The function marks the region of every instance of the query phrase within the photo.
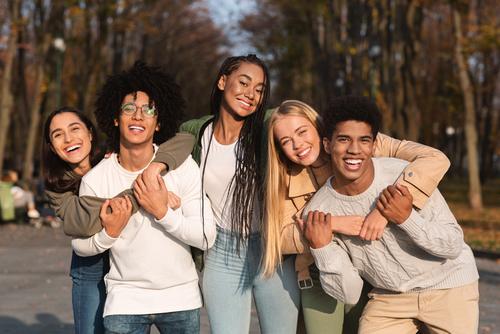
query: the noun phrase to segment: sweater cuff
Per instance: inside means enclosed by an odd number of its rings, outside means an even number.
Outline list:
[[[114,238],[108,235],[104,228],[101,231],[96,234],[95,242],[98,245],[102,248],[107,249],[111,248],[114,243],[119,238]]]
[[[175,169],[177,166],[175,157],[171,154],[166,152],[165,153],[157,152],[155,157],[153,161],[152,162],[162,163],[166,165],[167,171]]]
[[[424,220],[413,208],[410,215],[404,223],[398,225],[401,229],[405,231],[410,237],[414,236],[418,236],[422,230],[422,226],[424,222]]]
[[[155,222],[161,225],[166,231],[170,233],[178,229],[180,225],[180,222],[181,210],[179,209],[174,210],[170,207],[164,217],[158,220],[159,219],[154,218]]]
[[[342,264],[341,266],[340,256],[336,256],[335,243],[331,242],[325,246],[321,248],[316,249],[310,248],[312,254],[314,258],[315,263],[317,267],[320,271],[333,273],[338,272],[342,270]]]

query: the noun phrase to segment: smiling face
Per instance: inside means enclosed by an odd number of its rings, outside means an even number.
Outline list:
[[[373,163],[371,159],[373,155],[374,145],[374,139],[370,125],[364,122],[351,120],[338,123],[332,135],[331,139],[324,138],[323,142],[325,150],[331,156],[332,166],[334,172],[333,185],[335,189],[347,186],[360,191],[366,190],[373,181]]]
[[[137,108],[136,112],[131,114],[121,112],[118,120],[115,120],[115,125],[118,125],[120,134],[120,143],[125,146],[136,145],[148,145],[152,144],[155,131],[159,130],[159,126],[157,123],[157,115],[150,117],[146,117],[141,109],[144,106],[149,106],[150,102],[148,95],[141,91],[140,91],[126,95],[122,102],[122,105],[135,104]]]
[[[217,86],[223,93],[222,102],[221,106],[223,110],[238,118],[242,119],[255,112],[261,101],[264,90],[264,72],[261,67],[252,63],[242,62],[238,68],[228,75],[221,76]]]
[[[84,169],[90,166],[90,156],[92,136],[90,131],[80,118],[74,112],[64,112],[54,116],[51,121],[49,131],[51,149],[64,161],[69,164],[72,169]]]
[[[321,149],[321,144],[319,135],[317,130],[311,122],[307,118],[294,115],[287,115],[285,116],[280,116],[278,120],[276,121],[273,129],[274,133],[274,138],[281,148],[285,156],[292,162],[298,165],[305,166],[310,166],[318,159]]]

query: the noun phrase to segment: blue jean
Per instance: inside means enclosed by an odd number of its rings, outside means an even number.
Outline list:
[[[94,256],[88,257],[80,257],[73,252],[72,256],[70,276],[72,277],[72,299],[75,330],[75,334],[99,334],[104,333],[103,320],[103,311],[106,295],[106,290],[104,280],[104,276],[109,270],[109,257],[108,252]]]
[[[222,334],[227,333],[248,333],[250,324],[252,295],[253,295],[259,319],[261,332],[266,333],[278,334],[282,333],[291,334],[296,332],[300,295],[297,283],[293,256],[287,258],[276,274],[266,280],[260,274],[261,246],[260,234],[252,234],[240,247],[239,256],[236,250],[236,238],[231,236],[228,231],[218,228],[215,246],[208,251],[203,279],[203,291],[212,333]]]
[[[104,323],[106,334],[146,334],[150,332],[150,328],[154,324],[158,329],[161,334],[165,333],[174,334],[199,334],[200,330],[200,316],[199,309],[191,310],[156,314],[136,315],[109,315],[104,318]]]

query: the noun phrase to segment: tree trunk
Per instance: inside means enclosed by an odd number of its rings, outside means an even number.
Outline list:
[[[40,107],[43,94],[42,87],[44,86],[45,74],[44,64],[46,55],[52,39],[51,34],[46,34],[39,48],[37,56],[37,61],[35,67],[36,72],[35,81],[33,92],[33,101],[30,110],[30,124],[28,134],[24,160],[23,175],[22,179],[27,182],[31,181],[33,173],[33,160],[35,148],[38,142],[37,138],[40,138],[38,131],[40,127]]]
[[[481,187],[479,173],[476,123],[473,90],[470,79],[468,74],[466,62],[463,53],[463,37],[461,27],[461,18],[457,9],[453,7],[453,19],[455,34],[455,60],[458,65],[460,85],[462,90],[465,110],[465,123],[464,127],[465,133],[467,151],[469,184],[469,202],[473,210],[481,210],[483,206],[482,202]]]
[[[483,176],[485,180],[493,175],[494,163],[495,163],[493,158],[499,147],[499,140],[498,136],[499,130],[500,102],[500,71],[498,71],[496,77],[493,96],[492,97],[491,107],[487,118],[488,122],[487,130],[485,133],[485,140],[483,160]]]
[[[2,173],[8,135],[8,132],[10,124],[10,114],[12,107],[13,99],[12,101],[11,82],[13,62],[16,51],[16,47],[18,28],[18,0],[14,0],[11,4],[11,29],[4,60],[5,64],[4,68],[1,86],[0,105],[0,173]]]

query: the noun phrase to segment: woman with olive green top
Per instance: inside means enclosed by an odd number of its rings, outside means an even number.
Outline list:
[[[50,205],[56,212],[57,216],[63,220],[63,230],[66,235],[76,237],[90,237],[102,229],[101,221],[99,217],[100,208],[106,199],[89,196],[85,196],[79,197],[72,191],[61,192],[46,190]],[[159,146],[157,154],[151,165],[152,170],[155,163],[163,164],[167,166],[167,170],[171,170],[175,169],[184,162],[191,152],[194,144],[194,138],[190,133],[180,132],[173,138]],[[120,196],[130,195],[134,213],[139,207],[131,189],[121,192]],[[79,178],[73,172],[68,170],[64,175],[64,179]],[[164,169],[164,167],[158,166],[158,170]]]
[[[267,219],[264,229],[265,241],[265,253],[263,261],[263,270],[265,275],[272,275],[280,263],[282,256],[288,254],[297,254],[295,268],[298,273],[298,284],[301,288],[301,299],[307,333],[342,333],[344,318],[344,305],[326,294],[321,288],[308,244],[303,237],[297,222],[307,202],[332,174],[331,165],[323,151],[320,138],[321,121],[316,111],[302,101],[290,100],[282,103],[278,109],[273,112],[268,122],[268,161],[266,175],[266,200],[265,211]],[[407,186],[414,198],[414,206],[421,207],[435,188],[449,167],[449,162],[445,155],[437,150],[414,142],[397,140],[379,133],[375,143],[375,156],[384,156],[400,158],[411,162],[405,169],[398,182]],[[374,240],[381,236],[387,222],[378,211],[374,209],[366,218],[357,216],[332,217],[332,231],[349,235],[357,235],[366,240]],[[364,305],[361,301],[356,309],[351,310],[351,321],[346,321],[345,332],[353,333],[357,332],[357,320]]]

